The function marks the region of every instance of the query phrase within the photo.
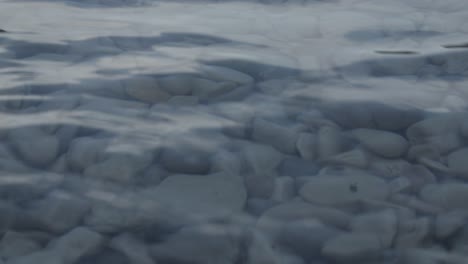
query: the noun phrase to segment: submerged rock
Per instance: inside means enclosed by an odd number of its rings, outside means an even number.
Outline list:
[[[358,140],[364,147],[378,155],[388,158],[397,158],[403,155],[407,150],[409,145],[406,139],[399,135],[394,133],[384,131],[368,129],[356,129],[351,132],[353,136],[357,138]]]
[[[341,263],[349,263],[355,261],[359,261],[376,259],[380,255],[382,248],[380,241],[378,236],[373,234],[367,233],[348,233],[344,234],[338,235],[337,236],[327,241],[324,245],[322,249],[322,254],[326,257],[332,259]]]

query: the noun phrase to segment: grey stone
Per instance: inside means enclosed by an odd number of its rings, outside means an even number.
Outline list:
[[[188,95],[192,92],[193,86],[192,84],[196,78],[192,76],[184,75],[168,75],[170,76],[163,77],[158,79],[158,82],[161,88],[163,89],[167,92],[173,95]]]
[[[394,133],[383,131],[368,129],[356,129],[351,132],[353,136],[357,138],[360,143],[366,148],[371,151],[377,154],[387,158],[397,158],[403,155],[407,150],[409,145],[406,139],[399,135]]]
[[[279,241],[294,252],[307,260],[311,260],[320,256],[321,249],[324,243],[341,232],[337,229],[326,225],[319,221],[312,218],[310,219],[306,219],[290,222],[284,226],[279,236]]]
[[[219,81],[226,81],[235,82],[241,84],[248,84],[253,82],[254,81],[253,77],[250,76],[246,74],[230,68],[220,66],[208,65],[200,65],[199,68],[202,72],[206,78]]]
[[[437,238],[441,239],[445,239],[449,237],[455,233],[463,227],[467,223],[468,217],[468,212],[464,211],[459,211],[455,210],[457,211],[453,211],[441,213],[436,216],[434,224],[434,233]]]
[[[362,168],[364,169],[368,167],[370,160],[368,156],[362,149],[358,148],[352,150],[338,154],[322,160],[321,161],[322,164],[326,164],[346,166],[354,167],[358,168]]]
[[[275,187],[275,178],[277,177],[277,173],[274,171],[264,171],[266,172],[250,173],[246,173],[244,177],[244,181],[249,198],[261,198],[270,199],[273,194]]]
[[[398,232],[394,242],[394,247],[397,249],[403,249],[416,248],[421,247],[424,240],[430,235],[431,229],[431,220],[427,217],[422,217],[415,219],[410,219],[406,221],[400,221]]]
[[[73,169],[80,171],[85,169],[91,165],[103,159],[103,149],[105,149],[108,143],[106,139],[87,137],[80,137],[82,138],[77,138],[72,141],[67,155],[69,166]]]
[[[50,164],[56,159],[59,149],[59,141],[56,136],[47,134],[37,127],[25,127],[11,130],[8,135],[8,138],[13,147],[26,162],[33,166],[42,167]]]
[[[353,218],[351,222],[351,230],[354,232],[370,233],[374,234],[379,238],[380,244],[383,248],[390,248],[396,235],[398,226],[398,219],[396,214],[394,210],[389,209],[386,210],[359,215]]]
[[[240,158],[238,153],[231,152],[226,150],[221,150],[215,154],[212,158],[211,164],[212,162],[211,171],[214,172],[228,172],[234,174],[239,174],[242,172],[243,168],[243,164],[241,158]]]
[[[258,231],[253,230],[250,235],[247,247],[247,257],[246,264],[282,264],[278,254],[273,248],[273,244],[271,240]]]
[[[411,125],[406,131],[406,135],[409,140],[411,144],[422,144],[426,143],[427,138],[434,136],[447,135],[459,130],[460,115],[455,113],[456,114],[446,114],[438,116],[432,117],[427,118]]]
[[[66,192],[60,191],[53,191],[46,197],[38,201],[34,201],[29,207],[27,211],[30,215],[42,223],[48,231],[55,233],[63,233],[70,230],[79,224],[90,208],[89,202],[83,198],[75,196]]]
[[[244,207],[247,198],[246,192],[242,178],[239,176],[226,173],[217,173],[204,176],[190,175],[174,175],[168,177],[152,190],[151,198],[163,204],[182,212],[188,216],[195,216],[199,215],[203,217],[208,216],[229,214],[235,212],[240,212]]]
[[[316,159],[317,153],[317,135],[309,133],[304,133],[304,132],[299,134],[296,144],[297,149],[300,155],[303,159],[312,160]]]
[[[318,176],[311,179],[299,190],[300,195],[307,201],[320,205],[331,206],[344,206],[356,204],[361,201],[374,200],[385,200],[389,194],[389,188],[387,183],[383,180],[375,176],[363,174],[352,174],[354,175],[340,176],[334,176],[330,175],[326,176]]]
[[[317,150],[318,158],[325,159],[335,155],[339,153],[343,150],[343,142],[344,140],[342,136],[341,132],[338,128],[331,126],[322,126],[319,130],[317,136]]]
[[[48,246],[49,249],[55,252],[61,256],[64,263],[69,264],[74,263],[83,257],[97,252],[103,244],[103,238],[100,234],[89,229],[85,227],[77,227],[55,240],[51,242]]]
[[[149,248],[141,241],[132,235],[128,233],[124,233],[113,238],[110,242],[110,247],[122,253],[126,256],[131,264],[153,264],[155,263],[150,255]]]
[[[354,261],[371,260],[377,258],[380,254],[382,249],[380,243],[379,238],[377,235],[366,233],[344,233],[337,236],[328,240],[324,245],[322,249],[322,254],[326,257],[332,259],[341,263],[349,263],[350,261]]]
[[[295,195],[295,182],[293,178],[288,176],[283,176],[279,177],[274,178],[274,185],[273,192],[271,196],[271,200],[278,202],[284,202],[292,199]]]
[[[158,262],[179,263],[208,264],[233,264],[239,253],[240,237],[233,234],[226,225],[216,224],[204,224],[184,228],[172,235],[165,242],[151,246],[151,251],[152,255]]]
[[[57,187],[63,182],[64,176],[60,174],[37,172],[32,173],[10,174],[0,177],[0,198],[18,202],[36,199],[46,194]]]
[[[192,94],[200,99],[200,101],[206,101],[215,100],[219,97],[232,91],[237,88],[238,84],[231,82],[216,82],[208,80],[202,79],[198,79],[194,84],[194,86]]]
[[[135,181],[136,175],[148,166],[149,166],[153,159],[151,152],[147,152],[140,155],[134,155],[123,153],[118,153],[112,154],[106,158],[102,161],[91,165],[85,169],[83,173],[85,177],[98,178],[110,180],[122,183],[131,183]]]
[[[203,174],[207,173],[210,169],[210,158],[211,153],[201,148],[193,146],[186,144],[188,145],[174,146],[168,147],[163,150],[160,157],[160,162],[168,171],[176,173]]]
[[[0,242],[0,257],[4,259],[9,259],[26,255],[30,254],[41,249],[41,245],[32,239],[28,236],[24,234],[12,231],[7,231],[3,236],[2,240]]]
[[[253,122],[252,129],[252,137],[255,141],[273,146],[278,150],[285,153],[290,154],[296,153],[296,143],[299,133],[299,131],[283,126],[274,123],[260,118],[255,118]]]
[[[427,202],[432,205],[448,210],[468,210],[468,205],[466,202],[468,199],[468,184],[462,183],[449,183],[435,184],[428,184],[423,188],[421,190],[419,194],[422,200]]]
[[[447,161],[449,169],[454,170],[452,171],[463,177],[468,177],[468,148],[463,148],[451,153],[447,156]]]
[[[167,101],[170,97],[169,93],[160,88],[155,78],[149,77],[141,76],[139,77],[135,77],[128,79],[122,81],[122,84],[125,88],[127,95],[134,99],[147,103],[152,103],[150,104],[156,103],[163,102]]]
[[[255,173],[270,172],[276,169],[281,162],[282,158],[282,154],[270,146],[258,144],[250,144],[244,146],[242,152],[248,169]]]
[[[308,176],[312,176],[317,174],[319,170],[319,166],[317,163],[306,160],[292,156],[289,157],[286,157],[278,168],[280,176],[281,175],[295,177]]]
[[[14,258],[11,259],[6,262],[6,264],[34,264],[38,263],[57,264],[72,264],[69,262],[65,262],[61,256],[60,254],[51,250],[41,250],[43,251],[38,251],[27,255]]]
[[[182,95],[178,96],[174,96],[169,99],[167,103],[172,105],[181,106],[188,106],[186,107],[198,105],[200,100],[199,99],[197,96],[185,96]]]

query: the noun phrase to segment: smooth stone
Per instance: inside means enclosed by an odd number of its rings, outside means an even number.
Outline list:
[[[194,79],[195,80],[199,79],[192,76],[184,75],[168,75],[170,76],[163,77],[158,79],[159,86],[164,90],[172,95],[188,95],[192,93]]]
[[[439,239],[445,239],[451,236],[461,229],[465,226],[468,220],[468,211],[449,211],[451,212],[441,213],[436,216],[434,223],[434,235]]]
[[[25,127],[11,130],[8,135],[8,138],[12,146],[18,153],[23,160],[33,166],[39,167],[43,167],[52,163],[57,158],[59,149],[59,141],[56,136],[47,134],[37,127]]]
[[[280,177],[276,177],[274,180],[274,186],[273,191],[271,197],[272,200],[276,202],[284,202],[292,199],[295,195],[295,181],[292,177],[286,176],[282,176]]]
[[[362,149],[358,148],[352,150],[338,154],[320,161],[323,164],[339,165],[360,168],[364,169],[368,167],[370,161],[367,155]]]
[[[338,128],[331,126],[323,126],[318,130],[317,137],[317,156],[321,159],[325,159],[338,154],[343,150],[343,142],[344,140],[342,136],[341,132]]]
[[[13,231],[7,231],[3,236],[0,242],[0,258],[8,260],[9,259],[26,255],[30,254],[41,249],[41,245],[32,239],[28,236],[24,234]]]
[[[425,144],[429,145],[436,149],[438,153],[445,154],[450,152],[456,150],[464,145],[464,143],[461,136],[456,132],[451,132],[453,133],[448,133],[440,135],[436,135],[428,137],[427,136],[424,140]]]
[[[468,184],[464,183],[443,183],[441,184],[428,184],[421,190],[419,194],[422,200],[427,202],[435,206],[443,208],[447,210],[468,210],[468,205],[466,201],[468,201]]]
[[[325,242],[341,233],[338,229],[326,225],[316,219],[310,218],[312,219],[307,219],[289,222],[282,229],[279,236],[279,243],[280,243],[302,257],[307,260],[311,260],[320,256],[321,248]]]
[[[431,230],[431,220],[427,217],[419,217],[421,218],[406,220],[408,221],[400,221],[399,228],[397,235],[394,242],[394,248],[399,250],[411,248],[417,248],[422,246],[424,240],[430,236]]]
[[[162,152],[159,160],[163,167],[169,171],[175,173],[200,174],[204,174],[209,172],[211,164],[210,163],[210,158],[211,153],[199,147],[187,144],[185,145],[173,146],[165,148]]]
[[[167,177],[165,180],[155,187],[151,195],[152,199],[177,210],[189,216],[202,216],[223,215],[227,213],[240,212],[244,207],[247,197],[246,190],[242,178],[239,176],[226,173],[217,173],[203,176],[195,175],[175,175]]]
[[[111,239],[110,243],[110,247],[126,256],[130,263],[131,264],[156,264],[153,260],[150,255],[149,248],[141,241],[131,234],[127,233],[122,234],[117,236]]]
[[[83,175],[86,177],[95,178],[99,178],[118,182],[123,183],[130,183],[134,182],[137,175],[143,171],[143,169],[150,165],[153,159],[153,155],[148,152],[141,155],[120,154],[122,153],[114,154],[102,161],[91,165],[85,169]]]
[[[269,199],[255,198],[249,198],[246,203],[246,207],[245,209],[248,213],[257,217],[264,213],[264,212],[277,204],[275,202]]]
[[[341,176],[335,176],[331,175],[325,176],[319,176],[311,178],[307,183],[303,185],[299,192],[302,198],[307,201],[315,204],[327,206],[346,206],[355,204],[361,201],[371,200],[376,201],[381,201],[387,199],[390,191],[387,183],[383,180],[375,176],[357,173],[356,174]]]
[[[127,95],[134,99],[147,103],[153,104],[154,103],[164,102],[168,100],[171,96],[169,93],[160,88],[155,78],[142,76],[128,79],[122,81],[122,84],[125,88]]]
[[[340,103],[338,104],[334,104],[326,105],[321,109],[325,116],[329,118],[338,124],[345,129],[360,128],[366,128],[373,127],[373,118],[372,111],[369,111],[369,107],[365,104],[361,103]]]
[[[34,202],[28,206],[27,212],[45,226],[48,231],[55,233],[63,233],[70,230],[79,224],[89,210],[90,209],[90,205],[88,201],[80,197],[75,196],[68,193],[56,190],[52,192],[45,198]]]
[[[271,240],[263,234],[256,230],[250,231],[249,237],[247,243],[246,256],[247,254],[245,264],[282,264],[278,254],[273,248],[273,244]]]
[[[211,172],[226,172],[234,174],[241,174],[242,171],[244,166],[243,165],[241,158],[240,158],[238,153],[231,152],[226,150],[221,150],[213,155],[211,163],[212,164],[211,168]]]
[[[65,262],[65,261],[60,254],[54,251],[46,249],[47,250],[37,251],[35,252],[24,256],[20,256],[15,258],[13,258],[7,261],[6,264],[35,264],[39,263],[56,264],[73,264],[69,262]]]
[[[216,100],[216,98],[232,91],[237,88],[238,84],[231,82],[216,82],[209,80],[201,79],[197,79],[196,83],[194,83],[194,87],[192,93],[192,95],[196,96],[202,101]]]
[[[284,158],[281,164],[278,168],[280,175],[285,176],[297,177],[306,176],[312,176],[317,174],[320,168],[318,164],[310,161],[295,157],[296,156],[291,156]]]
[[[297,140],[296,145],[297,150],[302,158],[308,160],[315,160],[317,155],[317,135],[311,133],[307,133],[303,132],[304,133],[300,133]]]
[[[75,169],[73,170],[81,171],[87,168],[93,164],[103,159],[103,150],[108,146],[108,140],[99,138],[85,137],[81,137],[75,139],[71,142],[67,157],[70,168]]]
[[[412,165],[405,160],[401,159],[386,159],[374,158],[371,162],[369,166],[369,171],[374,174],[382,177],[388,179],[392,179],[401,176],[404,171]]]
[[[449,154],[447,157],[447,162],[449,169],[450,169],[457,174],[463,177],[468,177],[468,148],[463,148]]]
[[[426,139],[432,136],[445,135],[452,133],[455,131],[459,132],[459,121],[460,115],[455,113],[456,114],[443,114],[439,116],[431,117],[425,119],[416,123],[412,124],[406,131],[406,136],[411,144],[422,144],[426,143]]]
[[[414,145],[410,147],[408,151],[407,156],[410,161],[420,161],[421,158],[426,158],[437,161],[441,159],[441,157],[440,153],[436,147],[432,145],[428,144],[423,144],[419,145]]]
[[[351,221],[350,227],[353,232],[370,233],[375,234],[379,238],[380,244],[383,248],[390,248],[396,235],[398,226],[398,220],[397,215],[393,209],[389,209],[381,211],[368,213],[356,216]]]
[[[341,228],[347,228],[351,217],[346,213],[340,210],[328,207],[317,206],[312,204],[300,201],[289,201],[275,206],[265,211],[257,221],[257,228],[266,234],[273,237],[278,235],[285,223],[286,224],[295,221],[310,219],[317,219],[324,223]]]
[[[370,129],[356,129],[350,132],[365,148],[378,155],[382,156],[386,158],[396,158],[400,157],[407,151],[409,144],[405,138],[397,134],[389,132]]]
[[[173,96],[166,102],[169,104],[177,106],[194,106],[199,104],[200,100],[197,96]]]
[[[435,175],[426,167],[418,164],[419,165],[413,165],[405,167],[401,173],[401,176],[406,178],[409,179],[410,183],[411,183],[411,187],[410,191],[415,192],[419,192],[425,185],[429,184],[433,184],[437,182],[437,179]]]
[[[248,173],[244,175],[244,180],[247,192],[249,198],[259,198],[270,199],[273,194],[275,187],[275,178],[277,177],[277,173],[274,171],[264,171],[266,172],[252,173]]]
[[[349,261],[359,261],[373,259],[379,257],[382,250],[380,243],[379,237],[377,235],[366,233],[345,233],[332,238],[325,242],[322,249],[322,254],[326,257],[337,261],[341,263],[349,263]]]
[[[248,84],[242,85],[235,87],[236,88],[229,86],[232,84],[227,84],[226,87],[223,87],[224,92],[214,97],[203,100],[204,103],[210,103],[231,102],[236,102],[241,101],[245,99],[251,95],[254,91],[254,87],[252,84]]]
[[[100,249],[104,242],[104,237],[98,233],[93,231],[88,228],[79,226],[73,229],[67,233],[52,242],[48,245],[48,249],[49,248],[61,256],[65,264],[74,263],[83,257],[97,252]]]
[[[246,74],[236,70],[229,68],[220,66],[206,65],[200,65],[199,68],[204,75],[209,79],[220,81],[226,81],[235,82],[241,84],[248,84],[254,82],[254,78]]]
[[[399,131],[403,130],[407,128],[411,125],[419,121],[423,118],[422,112],[417,109],[405,108],[396,108],[382,104],[376,104],[371,107],[371,112],[373,117],[373,121],[377,128],[382,130],[391,131]]]
[[[0,177],[0,197],[11,201],[22,202],[37,199],[58,187],[64,181],[64,175],[58,174],[38,172],[34,172],[30,173],[14,174],[10,173],[7,175]]]
[[[248,169],[253,172],[257,173],[268,172],[274,171],[280,164],[282,160],[282,154],[272,147],[268,145],[256,144],[248,144],[243,147],[242,151],[244,160],[245,160]]]
[[[167,171],[162,168],[161,168],[159,164],[153,164],[145,168],[144,172],[141,172],[137,174],[135,179],[134,180],[135,184],[138,186],[145,186],[145,187],[157,185],[161,183],[169,174]]]
[[[290,154],[296,154],[296,143],[298,136],[298,132],[293,129],[259,118],[255,118],[252,125],[252,139],[258,142],[273,146],[278,150],[285,153]]]
[[[197,225],[183,228],[178,232],[172,235],[163,242],[152,246],[150,250],[152,255],[158,262],[165,263],[182,263],[205,264],[211,263],[230,264],[234,263],[239,253],[239,248],[240,238],[231,231],[228,226],[220,224],[208,224]]]

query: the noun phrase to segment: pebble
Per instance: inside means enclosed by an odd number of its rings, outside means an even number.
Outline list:
[[[278,150],[284,153],[291,154],[296,154],[296,143],[298,136],[298,131],[289,128],[260,118],[255,118],[252,125],[252,139],[258,142],[273,146]]]
[[[468,148],[463,148],[449,154],[447,157],[447,162],[449,169],[450,169],[458,175],[464,177],[468,177],[468,164],[467,160],[468,154]]]
[[[110,180],[122,183],[131,183],[135,181],[137,174],[143,171],[143,169],[150,165],[153,159],[153,157],[150,152],[148,152],[142,155],[131,155],[123,153],[117,153],[113,154],[109,157],[102,161],[91,165],[84,170],[83,175],[90,178],[98,178]]]
[[[164,205],[174,208],[188,216],[204,216],[223,215],[227,213],[239,212],[244,208],[247,197],[246,190],[242,178],[239,176],[226,173],[216,173],[208,175],[173,175],[168,177],[155,187],[151,195],[152,199]]]
[[[307,260],[311,260],[320,256],[321,248],[325,242],[341,233],[338,229],[326,225],[316,219],[310,218],[311,219],[306,219],[294,221],[287,223],[281,231],[279,238],[279,242],[300,256]]]
[[[165,169],[171,172],[176,173],[199,174],[204,174],[209,172],[211,164],[210,163],[210,153],[202,148],[200,147],[194,146],[188,143],[184,145],[174,146],[164,148],[162,152],[159,160]]]
[[[233,152],[225,150],[220,150],[220,151],[213,155],[211,163],[212,164],[211,168],[211,172],[226,172],[238,175],[242,174],[241,173],[244,168],[243,163],[238,153]]]
[[[427,217],[419,217],[421,218],[406,220],[408,221],[401,221],[399,225],[398,233],[395,239],[394,246],[397,249],[403,249],[416,248],[420,247],[422,242],[430,235],[431,229],[431,220]]]
[[[371,260],[379,257],[381,253],[382,249],[379,238],[377,235],[366,233],[356,233],[348,233],[340,234],[326,241],[322,249],[322,254],[328,258],[343,263],[347,263],[366,260]]]
[[[415,123],[410,126],[406,131],[406,136],[411,144],[424,144],[427,138],[434,136],[447,135],[459,130],[459,115],[455,114],[445,114],[440,116],[430,117]]]
[[[390,209],[382,211],[367,213],[356,216],[351,221],[350,227],[353,232],[370,233],[377,235],[380,241],[380,245],[384,248],[390,248],[397,233],[398,224],[398,220],[397,215],[394,210]]]
[[[317,174],[320,168],[318,164],[304,159],[298,158],[294,156],[289,156],[284,158],[281,164],[278,168],[279,174],[285,176],[290,176],[295,178],[305,176],[312,176]]]
[[[368,166],[370,161],[366,152],[359,148],[355,149],[341,153],[323,160],[321,162],[325,164],[338,165],[348,166],[357,168],[366,169]]]
[[[165,263],[191,263],[195,264],[220,263],[224,263],[229,264],[234,263],[239,253],[239,247],[240,237],[233,234],[226,225],[218,224],[211,224],[207,223],[200,225],[185,227],[161,243],[151,246],[150,250],[151,254],[158,262]]]
[[[253,172],[258,173],[266,172],[270,172],[276,169],[280,164],[282,160],[282,154],[272,147],[268,145],[256,144],[251,144],[247,145],[244,145],[242,151],[243,157],[245,161],[247,168],[248,169]]]
[[[24,161],[35,167],[43,167],[52,163],[58,155],[59,147],[59,141],[56,136],[47,134],[37,127],[27,127],[25,128],[19,128],[11,130],[8,135],[8,138],[13,148],[14,148]]]
[[[153,104],[167,101],[171,96],[170,94],[159,87],[157,80],[151,77],[139,76],[141,77],[137,77],[128,79],[122,81],[122,84],[125,88],[127,95],[134,99],[147,103]]]
[[[315,159],[317,155],[317,135],[311,133],[307,133],[303,132],[301,133],[300,133],[297,139],[296,146],[297,150],[302,158],[308,160],[315,160]]]
[[[186,107],[198,105],[200,103],[200,99],[196,96],[174,96],[170,98],[167,103],[173,105],[182,107]]]
[[[192,93],[193,86],[192,84],[197,78],[187,75],[171,75],[169,76],[163,77],[158,79],[158,83],[160,87],[168,93],[172,95],[188,95]]]
[[[48,196],[43,199],[34,202],[28,206],[27,213],[29,214],[43,224],[47,231],[60,234],[70,230],[79,224],[89,210],[90,208],[89,202],[81,197],[77,197],[68,193],[56,190],[48,194]]]
[[[273,248],[273,244],[271,240],[262,233],[257,231],[258,230],[254,230],[250,232],[249,237],[247,242],[246,257],[247,259],[245,263],[248,264],[282,264],[278,254]]]
[[[407,150],[409,145],[406,139],[399,135],[394,133],[384,131],[369,129],[362,129],[356,129],[350,132],[365,148],[371,151],[376,154],[386,158],[397,158],[402,156]]]
[[[387,183],[383,180],[375,176],[363,174],[351,174],[353,175],[339,176],[334,176],[330,175],[324,176],[318,176],[311,179],[301,187],[299,193],[304,200],[315,204],[327,206],[346,206],[355,204],[360,201],[365,200],[385,200],[388,196],[390,191]]]
[[[454,234],[464,226],[465,226],[468,220],[468,212],[455,210],[456,211],[445,212],[447,213],[441,213],[436,216],[434,224],[434,232],[435,236],[439,239],[444,239],[448,238]]]
[[[216,82],[204,79],[197,79],[196,83],[193,84],[194,86],[192,93],[192,95],[197,96],[202,102],[205,101],[216,100],[216,98],[232,91],[237,88],[238,84],[231,82]]]
[[[6,264],[34,264],[38,263],[57,264],[73,264],[70,262],[65,262],[61,256],[61,255],[54,251],[50,250],[44,250],[40,251],[37,251],[30,254],[13,258],[7,261]]]
[[[428,184],[421,190],[419,194],[422,200],[427,202],[435,206],[440,207],[447,210],[468,210],[468,205],[466,202],[468,198],[468,184],[464,183],[452,183],[448,183],[434,184]]]
[[[153,260],[150,255],[149,248],[141,241],[131,234],[125,233],[112,238],[110,242],[110,247],[122,253],[126,256],[130,263],[131,264],[156,264]]]
[[[317,137],[317,156],[321,159],[325,159],[338,154],[343,150],[343,142],[344,140],[339,129],[335,127],[331,126],[323,126],[318,130]]]
[[[7,231],[3,236],[0,242],[0,258],[8,260],[9,259],[26,255],[30,254],[41,249],[41,245],[39,244],[28,236],[24,234],[18,232],[12,231]]]
[[[235,82],[241,84],[249,84],[254,82],[253,77],[239,71],[229,68],[220,66],[208,65],[200,65],[199,68],[206,78],[218,81],[226,81]]]
[[[103,159],[103,151],[107,146],[109,140],[99,138],[87,137],[79,137],[71,141],[68,153],[67,154],[68,163],[70,167],[75,170],[81,171],[87,168],[91,165]]]
[[[291,177],[285,176],[281,176],[283,177],[278,177],[274,179],[274,186],[273,191],[271,197],[272,200],[276,202],[284,202],[292,199],[295,195],[295,182],[293,178]]]
[[[244,179],[245,184],[249,199],[250,198],[259,198],[270,199],[273,194],[275,187],[275,178],[277,177],[277,173],[274,171],[264,171],[266,172],[250,173],[245,174]]]
[[[49,244],[48,248],[60,255],[63,260],[64,264],[70,264],[74,263],[83,257],[97,252],[103,244],[104,240],[103,236],[98,233],[91,230],[85,227],[78,226]],[[47,263],[46,261],[41,263]]]
[[[10,174],[1,177],[0,186],[0,197],[9,201],[22,202],[37,199],[59,186],[64,181],[64,175],[58,174],[39,172],[23,174]]]

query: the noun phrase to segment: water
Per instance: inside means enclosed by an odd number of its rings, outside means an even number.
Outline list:
[[[158,264],[274,264],[359,263],[372,264],[465,263],[468,255],[467,159],[468,151],[467,79],[468,61],[466,30],[468,4],[461,0],[449,0],[443,4],[425,0],[379,2],[363,1],[198,1],[114,0],[110,1],[2,0],[0,8],[0,79],[0,213],[0,263]]]

